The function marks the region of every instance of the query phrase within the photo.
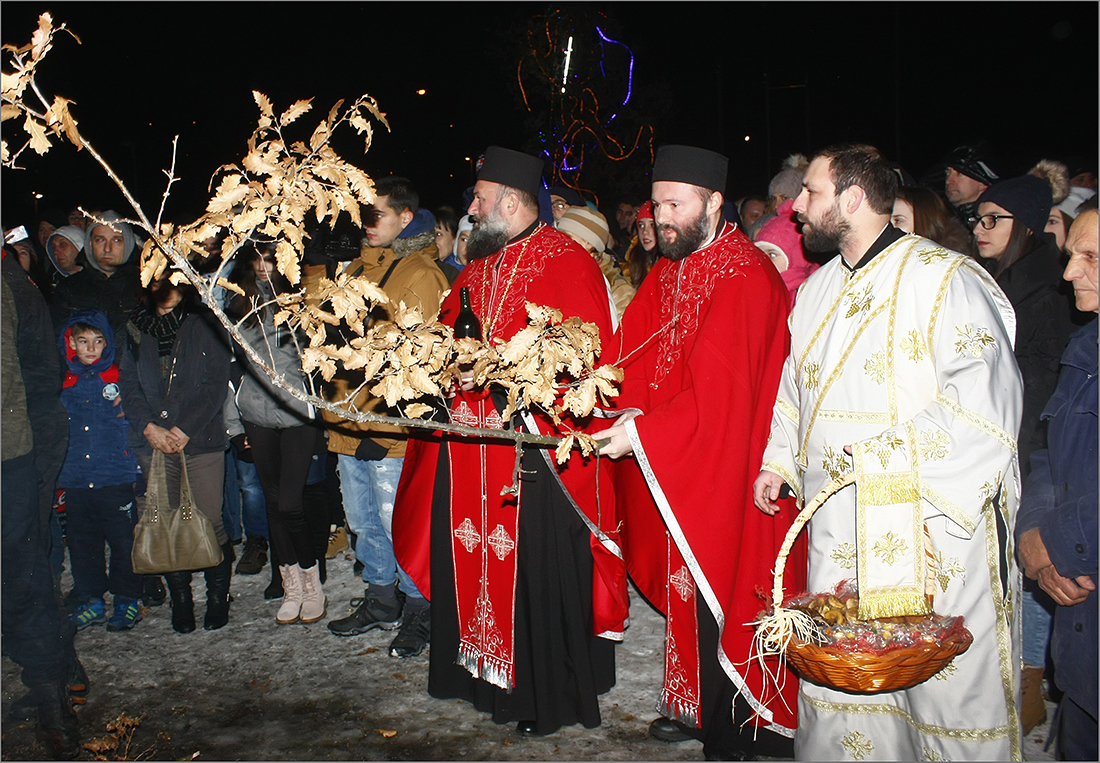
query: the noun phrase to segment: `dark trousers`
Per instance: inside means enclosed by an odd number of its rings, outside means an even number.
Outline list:
[[[1065,694],[1058,708],[1056,759],[1072,761],[1092,761],[1098,759],[1098,720],[1084,708]]]
[[[143,596],[142,578],[133,572],[131,558],[134,530],[138,517],[132,483],[98,488],[66,488],[67,535],[75,590],[78,597],[85,599],[90,597],[101,598],[108,589],[113,595],[135,599]],[[104,546],[105,542],[110,548],[110,566],[108,575]]]
[[[0,477],[0,540],[3,546],[0,561],[0,608],[4,651],[22,668],[21,681],[29,687],[66,681],[76,659],[73,644],[74,627],[63,611],[60,594],[48,563],[49,540],[44,528],[48,526],[41,516],[38,485],[39,479],[32,454],[3,462]]]
[[[317,560],[317,552],[312,541],[303,498],[308,474],[313,463],[313,456],[321,430],[307,425],[278,429],[263,427],[244,420],[244,425],[267,504],[269,539],[280,565],[298,565],[304,569],[314,566]]]

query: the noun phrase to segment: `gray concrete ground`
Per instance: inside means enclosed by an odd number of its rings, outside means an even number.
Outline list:
[[[353,578],[351,557],[343,553],[329,563],[328,616],[316,625],[277,626],[274,617],[278,602],[266,602],[261,595],[269,580],[267,568],[258,576],[233,576],[231,624],[215,633],[200,630],[205,593],[200,577],[194,583],[200,629],[185,636],[172,631],[168,604],[150,610],[131,632],[109,633],[101,626],[90,627],[77,635],[77,647],[93,686],[86,705],[78,710],[85,742],[108,736],[107,725],[121,714],[142,718],[126,754],[107,753],[104,759],[207,760],[702,760],[702,744],[692,741],[671,745],[647,738],[647,725],[654,717],[662,670],[663,619],[632,592],[632,624],[617,652],[617,686],[601,699],[602,727],[593,731],[574,726],[542,739],[523,739],[512,725],[499,726],[465,702],[436,700],[426,694],[428,655],[401,661],[387,656],[392,634],[376,631],[349,638],[334,637],[324,623],[347,614],[349,599],[362,595],[362,584]],[[45,751],[35,743],[33,724],[7,721],[13,700],[24,694],[15,665],[3,659],[1,708],[4,720],[0,756],[4,760],[42,759]],[[1027,760],[1053,760],[1040,749],[1046,734],[1045,724],[1032,734],[1025,751]]]

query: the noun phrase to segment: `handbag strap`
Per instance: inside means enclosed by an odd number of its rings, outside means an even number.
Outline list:
[[[193,498],[188,475],[186,461],[186,456],[183,452],[179,453],[181,468],[180,491],[180,501],[179,505],[185,519],[191,519],[191,513],[196,507]]]
[[[159,512],[169,507],[165,462],[165,453],[154,449],[151,463],[150,472],[147,476],[147,485],[145,501],[145,512],[150,514],[150,521],[157,521]]]

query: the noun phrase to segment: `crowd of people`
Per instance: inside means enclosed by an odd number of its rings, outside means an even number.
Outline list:
[[[462,203],[428,209],[409,178],[380,177],[361,229],[317,230],[305,250],[300,287],[309,301],[337,274],[368,277],[390,296],[366,323],[388,321],[401,303],[452,326],[467,297],[486,341],[510,338],[527,324],[527,303],[550,306],[597,327],[604,361],[625,371],[620,397],[583,420],[531,409],[502,420],[506,395],[466,379],[433,404],[436,418],[464,425],[559,435],[580,429],[601,440],[603,461],[578,455],[560,466],[548,450],[491,439],[472,440],[353,420],[302,401],[287,386],[352,411],[398,414],[349,371],[323,383],[303,373],[304,335],[276,319],[276,296],[291,287],[274,266],[276,241],[259,236],[240,249],[215,305],[204,305],[193,287],[161,278],[142,288],[137,271],[141,240],[116,211],[44,211],[33,226],[5,226],[3,269],[3,619],[5,651],[22,668],[26,707],[55,756],[74,756],[79,733],[72,705],[93,683],[78,660],[76,631],[98,625],[123,634],[167,601],[176,633],[195,631],[194,573],[206,580],[204,630],[231,624],[232,576],[270,572],[279,625],[318,622],[329,616],[326,559],[350,542],[365,592],[326,627],[336,637],[391,630],[393,658],[428,656],[430,696],[463,699],[529,737],[601,722],[598,698],[615,684],[615,643],[629,638],[628,578],[666,620],[664,671],[650,736],[667,743],[699,739],[707,758],[1021,759],[1021,737],[1045,718],[1044,695],[1060,698],[1056,732],[1062,759],[1097,757],[1097,181],[1095,167],[1043,160],[1021,177],[1001,177],[984,144],[952,150],[922,184],[871,146],[842,145],[788,158],[761,193],[726,199],[728,160],[702,147],[660,147],[643,198],[617,198],[607,214],[574,187],[546,184],[541,158],[490,146]],[[858,694],[802,680],[776,657],[751,660],[754,630],[784,537],[801,507],[844,474],[856,485],[832,497],[786,560],[788,590],[825,592],[857,577],[861,617],[922,616],[931,612],[925,577],[937,580],[935,611],[963,616],[975,642],[933,679],[904,691]],[[138,576],[130,563],[135,530],[160,459],[169,502],[179,505],[182,485],[213,528],[222,561],[212,567]],[[228,315],[265,364],[236,348],[210,308]],[[73,587],[59,590],[66,550]],[[519,490],[505,492],[519,463]],[[880,553],[887,536],[898,553]]]

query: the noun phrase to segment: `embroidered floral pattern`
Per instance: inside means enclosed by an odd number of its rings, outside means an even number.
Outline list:
[[[480,542],[480,535],[476,528],[468,517],[454,530],[455,537],[460,541],[467,551],[472,553],[474,549]]]
[[[875,383],[880,384],[884,383],[886,375],[886,361],[885,352],[881,351],[873,354],[864,364],[864,371]]]
[[[951,580],[958,576],[965,581],[965,569],[958,558],[945,558],[943,552],[935,552],[935,556],[936,578],[942,590],[946,592]]]
[[[933,461],[945,458],[948,452],[950,440],[947,434],[941,430],[931,430],[921,431],[918,436],[918,444],[921,456],[925,460]]]
[[[999,470],[994,480],[985,482],[979,489],[979,496],[983,502],[983,509],[987,504],[991,504],[998,492],[1001,481],[1001,474]]]
[[[907,334],[900,344],[900,348],[911,361],[916,362],[920,361],[923,357],[925,353],[925,344],[922,336],[918,330],[914,329]]]
[[[943,681],[946,680],[956,673],[957,667],[953,660],[934,675],[934,679]]]
[[[688,340],[698,332],[701,312],[715,288],[720,282],[745,275],[745,268],[753,266],[756,262],[751,244],[730,238],[733,227],[727,223],[716,241],[700,250],[693,256],[680,261],[679,265],[663,270],[659,286],[662,294],[669,297],[662,301],[660,324],[669,327],[658,340],[658,359],[651,386],[660,384],[678,361],[685,346],[689,346]]]
[[[872,284],[867,284],[864,290],[861,294],[852,293],[848,295],[847,299],[849,303],[849,307],[844,318],[850,318],[860,313],[865,313],[870,309],[872,301]]]
[[[924,757],[923,761],[944,761],[949,760],[942,757],[935,750],[931,750],[927,747],[923,747],[922,749]]]
[[[985,328],[971,326],[967,324],[962,326],[956,326],[956,331],[959,338],[955,345],[955,349],[958,354],[968,353],[976,358],[980,357],[986,347],[996,347],[996,341]]]
[[[832,552],[830,556],[842,569],[854,569],[856,565],[856,549],[854,544],[845,542],[838,545]]]
[[[904,441],[893,432],[884,432],[884,433],[868,440],[866,446],[871,453],[878,458],[884,469],[889,461],[892,452],[900,448],[904,449]]]
[[[813,390],[818,388],[819,384],[819,374],[820,366],[816,363],[807,363],[803,369],[803,386],[808,390]]]
[[[690,573],[685,566],[682,566],[679,571],[670,577],[670,582],[677,591],[683,602],[686,602],[690,598],[694,591],[694,584]]]
[[[947,251],[943,248],[937,248],[927,249],[921,252],[918,256],[918,258],[923,264],[928,265],[945,259],[949,256]]]
[[[901,555],[908,551],[908,543],[890,530],[877,541],[873,547],[873,553],[888,565],[892,565],[896,563]]]
[[[857,731],[851,732],[842,739],[842,745],[851,757],[856,760],[863,760],[866,756],[870,754],[874,747],[870,740],[861,733]]]
[[[489,536],[488,541],[498,559],[502,561],[514,549],[515,544],[501,523],[497,526]]]
[[[837,479],[850,470],[847,456],[840,450],[835,450],[830,446],[826,446],[823,453],[824,457],[822,463],[823,470],[827,472],[831,480]]]

